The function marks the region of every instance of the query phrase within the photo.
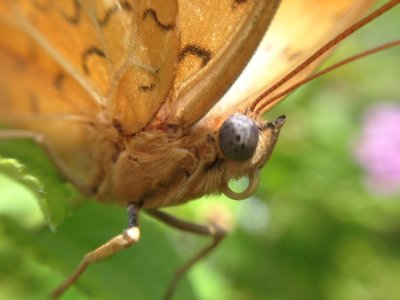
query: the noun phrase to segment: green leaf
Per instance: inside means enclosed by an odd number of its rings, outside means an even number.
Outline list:
[[[18,281],[23,290],[34,290],[37,299],[44,299],[48,293],[64,280],[76,267],[85,253],[99,246],[114,236],[122,232],[126,225],[126,210],[116,206],[93,203],[87,203],[74,213],[74,215],[66,220],[57,233],[53,233],[43,228],[27,230],[8,217],[0,217],[0,236],[4,235],[8,245],[13,244],[14,255],[19,255],[21,263],[20,268],[25,270],[25,276]],[[174,271],[182,262],[165,236],[162,226],[143,217],[142,222],[142,238],[138,244],[102,262],[97,263],[89,267],[72,289],[67,291],[63,299],[139,299],[144,300],[161,299]],[[186,279],[179,286],[176,299],[196,299]],[[32,258],[42,266],[52,266],[38,275],[37,266],[33,268],[25,262],[27,257]],[[35,287],[31,286],[33,282],[37,283]],[[45,280],[38,280],[43,276]]]
[[[50,162],[40,147],[29,141],[2,141],[0,144],[0,172],[16,181],[24,186],[32,192],[39,205],[44,216],[44,220],[53,232],[67,217],[71,215],[73,208],[83,201],[83,199],[70,184],[64,181],[58,172]],[[22,160],[24,164],[20,163]]]

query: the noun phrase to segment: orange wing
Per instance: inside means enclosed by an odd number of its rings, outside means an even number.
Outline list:
[[[217,113],[221,110],[232,109],[245,109],[249,107],[256,97],[297,66],[304,61],[320,47],[352,24],[368,10],[375,1],[371,0],[326,0],[322,1],[312,0],[285,0],[282,4],[276,16],[256,53],[245,70],[231,89],[210,113]],[[280,88],[274,94],[311,73],[320,64],[319,60]]]
[[[0,14],[2,65],[6,65],[11,56],[20,63],[28,66],[29,72],[22,77],[28,80],[19,79],[21,75],[15,67],[9,66],[12,70],[3,73],[3,86],[14,86],[19,81],[22,95],[9,95],[5,101],[16,103],[25,102],[28,93],[28,86],[35,87],[36,105],[41,107],[41,113],[67,112],[58,103],[59,99],[69,97],[62,101],[73,107],[73,111],[78,114],[87,109],[84,102],[92,102],[91,106],[103,107],[106,114],[104,118],[114,119],[128,133],[136,132],[150,122],[164,101],[172,85],[175,72],[178,47],[178,37],[176,24],[177,8],[177,1],[83,1],[77,0],[49,1],[20,1],[3,1],[0,5]],[[74,81],[74,88],[54,95],[51,90],[57,89],[56,85],[64,85],[64,81]],[[39,117],[32,110],[30,117]],[[11,113],[2,109],[9,118]],[[97,113],[89,112],[94,118]],[[19,108],[12,111],[21,113]]]
[[[175,124],[189,126],[199,120],[222,96],[244,68],[266,31],[281,1],[275,0],[239,0],[222,0],[218,1],[206,0],[179,0],[179,25],[181,44],[179,52],[179,65],[172,92],[167,103],[160,113],[161,118]]]
[[[52,149],[67,167],[64,171],[84,186],[91,186],[100,172],[99,167],[91,165],[94,158],[87,145],[95,140],[101,142],[102,136],[96,135],[92,128],[93,124],[103,124],[107,128],[112,122],[128,133],[136,132],[152,120],[159,109],[171,87],[175,73],[178,44],[178,37],[175,22],[177,11],[177,1],[103,1],[57,0],[35,1],[20,0],[16,1],[1,1],[0,6],[0,124],[15,128],[20,128],[38,132],[46,136]]]

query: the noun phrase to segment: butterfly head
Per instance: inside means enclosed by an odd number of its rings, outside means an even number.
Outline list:
[[[256,151],[260,138],[260,131],[266,131],[278,133],[285,120],[285,116],[280,116],[276,121],[265,123],[260,126],[249,116],[241,114],[235,114],[224,121],[219,131],[219,146],[225,158],[234,161],[244,161],[251,157]]]
[[[285,116],[280,116],[274,121],[270,122],[266,122],[261,119],[254,119],[248,115],[236,113],[227,118],[220,127],[218,134],[218,144],[221,155],[225,161],[227,180],[244,176],[249,176],[249,184],[245,191],[238,193],[232,191],[229,187],[227,181],[223,187],[223,192],[229,197],[233,199],[240,200],[248,197],[254,192],[258,185],[259,170],[268,160],[274,148],[281,129],[285,121]]]

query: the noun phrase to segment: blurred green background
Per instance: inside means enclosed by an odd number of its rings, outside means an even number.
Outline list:
[[[363,112],[370,104],[388,101],[400,103],[400,49],[392,49],[342,68],[299,89],[284,102],[268,114],[269,119],[285,113],[288,117],[272,159],[263,170],[261,186],[252,198],[238,203],[223,197],[209,197],[169,210],[182,217],[200,222],[216,211],[224,212],[231,216],[235,228],[215,253],[193,269],[179,287],[175,299],[205,299],[334,300],[400,299],[400,195],[382,196],[371,194],[363,183],[365,172],[353,156],[353,146],[361,129]],[[0,299],[43,299],[79,262],[83,254],[117,234],[126,226],[126,213],[124,208],[87,202],[75,211],[69,211],[67,207],[57,205],[57,197],[77,201],[74,191],[57,175],[38,148],[25,141],[17,146],[2,141],[0,154],[12,158],[18,147],[18,157],[28,162],[27,172],[39,177],[47,187],[35,196],[21,184],[9,178],[16,172],[15,162],[3,161],[2,169],[7,175],[0,176]],[[63,299],[160,299],[175,268],[208,241],[166,227],[143,215],[141,221],[142,239],[138,245],[90,268]],[[344,43],[329,61],[336,61],[363,50],[398,37],[399,12],[398,8]],[[60,216],[70,215],[55,233],[45,225],[37,200],[38,196],[50,199],[54,207],[41,201],[42,207],[57,210]],[[24,177],[23,181],[37,186],[33,178]]]

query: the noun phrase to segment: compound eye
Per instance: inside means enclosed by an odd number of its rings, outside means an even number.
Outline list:
[[[222,125],[219,131],[219,146],[226,158],[235,161],[242,161],[247,159],[253,155],[258,144],[259,136],[259,131],[257,126],[252,119],[245,115],[239,114],[235,114],[227,119]]]

